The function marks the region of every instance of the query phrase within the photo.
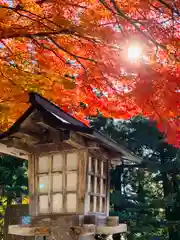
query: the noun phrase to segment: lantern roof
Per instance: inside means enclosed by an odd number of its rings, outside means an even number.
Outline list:
[[[20,118],[6,131],[0,134],[0,143],[5,145],[8,147],[14,147],[20,149],[29,153],[33,151],[33,146],[47,143],[52,144],[49,137],[51,134],[51,141],[52,139],[52,134],[55,138],[55,131],[61,132],[60,140],[63,140],[67,132],[72,131],[90,140],[94,141],[98,143],[104,148],[109,151],[119,154],[125,159],[135,162],[142,162],[142,159],[136,156],[123,146],[118,144],[114,141],[108,137],[101,133],[86,125],[58,107],[58,106],[36,93],[30,93],[29,96],[30,106]],[[50,128],[53,131],[49,131]]]

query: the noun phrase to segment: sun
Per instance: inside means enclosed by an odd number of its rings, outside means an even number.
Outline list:
[[[127,52],[127,56],[129,61],[136,61],[140,59],[142,55],[142,48],[140,46],[136,45],[132,45],[128,47]]]

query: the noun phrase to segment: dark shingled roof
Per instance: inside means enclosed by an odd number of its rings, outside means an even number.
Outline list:
[[[0,140],[7,138],[11,135],[15,133],[19,130],[21,124],[36,110],[38,110],[42,115],[48,125],[54,127],[52,128],[60,129],[64,129],[73,130],[82,133],[88,138],[93,139],[98,142],[103,146],[108,149],[115,152],[116,153],[121,153],[125,159],[127,159],[136,162],[140,162],[143,160],[142,159],[136,156],[124,147],[123,146],[118,144],[114,141],[108,137],[90,127],[89,127],[66,112],[61,109],[53,103],[36,93],[30,93],[29,96],[30,96],[29,100],[30,100],[31,105],[21,117],[5,132],[0,134]]]

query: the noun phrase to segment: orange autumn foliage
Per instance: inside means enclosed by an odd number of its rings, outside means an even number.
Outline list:
[[[9,2],[0,0],[0,118],[2,130],[12,124],[25,110],[28,106],[28,91],[37,91],[63,108],[81,120],[86,116],[95,116],[98,109],[104,116],[118,118],[128,118],[137,114],[142,114],[158,122],[161,129],[166,132],[169,142],[178,145],[180,137],[179,121],[180,111],[180,67],[179,60],[180,54],[179,50],[180,36],[180,1],[176,0],[125,0],[32,0],[13,0]],[[143,57],[133,62],[127,58],[127,48],[134,43],[138,43],[142,47]]]

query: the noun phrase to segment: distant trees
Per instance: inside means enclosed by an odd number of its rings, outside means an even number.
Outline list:
[[[23,202],[23,195],[27,196],[28,194],[28,190],[27,169],[27,162],[10,156],[0,156],[0,236],[2,240],[3,238],[3,234],[4,216],[6,207],[12,204],[19,203]]]
[[[161,239],[176,240],[180,239],[180,192],[179,183],[180,179],[179,175],[180,167],[180,157],[179,150],[165,142],[163,134],[158,131],[155,122],[152,122],[140,116],[135,117],[128,121],[115,121],[111,119],[106,119],[100,116],[97,120],[92,121],[92,125],[97,129],[107,134],[119,143],[124,144],[132,151],[143,158],[144,162],[140,164],[132,163],[125,160],[122,165],[113,170],[111,176],[111,214],[119,214],[121,222],[127,222],[129,227],[128,240],[140,239],[144,240],[148,239]]]

